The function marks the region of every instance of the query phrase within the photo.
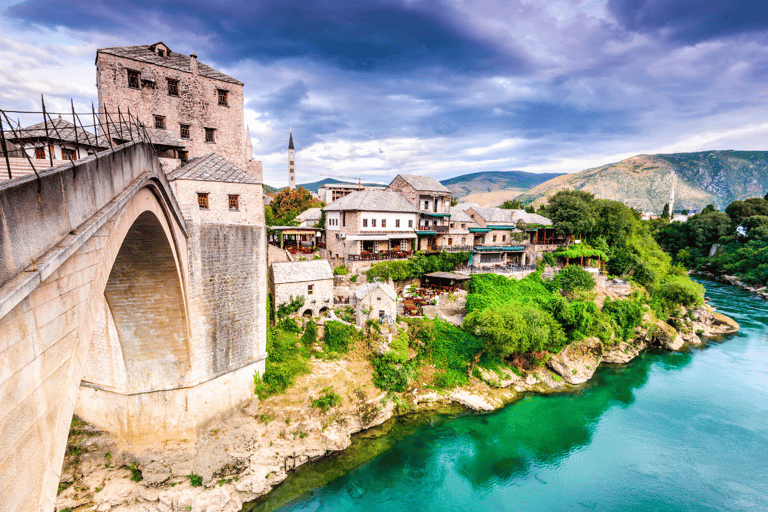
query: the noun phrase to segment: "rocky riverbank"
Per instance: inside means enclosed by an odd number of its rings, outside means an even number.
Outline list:
[[[732,285],[750,292],[759,296],[765,299],[768,299],[768,287],[765,286],[761,287],[753,287],[740,280],[737,276],[723,275],[719,275],[709,272],[697,271],[692,273],[692,275],[698,275],[709,278]]]
[[[261,401],[255,398],[225,421],[212,426],[193,440],[146,446],[127,445],[82,423],[74,421],[62,476],[56,510],[73,510],[169,512],[173,511],[210,512],[236,512],[246,503],[263,496],[301,465],[347,448],[354,434],[381,424],[396,415],[437,408],[450,402],[481,411],[493,411],[519,399],[527,393],[550,393],[566,390],[590,379],[601,363],[620,364],[629,362],[649,345],[677,351],[687,344],[698,345],[703,339],[736,332],[739,327],[737,323],[706,305],[681,316],[676,328],[647,316],[634,341],[608,345],[593,337],[570,345],[539,368],[526,372],[480,370],[481,379],[473,379],[470,385],[450,390],[435,390],[417,382],[410,392],[399,394],[385,394],[372,385],[371,349],[366,342],[359,342],[343,359],[333,360],[312,359],[311,373],[302,377],[284,394]],[[341,398],[339,404],[324,411],[312,402],[324,392],[333,389]]]

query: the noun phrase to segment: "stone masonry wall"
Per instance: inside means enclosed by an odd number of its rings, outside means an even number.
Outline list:
[[[125,113],[130,106],[131,114],[135,115],[148,127],[155,128],[154,115],[164,116],[166,129],[180,136],[180,124],[190,124],[190,139],[185,141],[190,158],[216,152],[241,168],[246,168],[244,119],[243,114],[243,86],[152,64],[106,54],[100,52],[97,56],[97,81],[99,108],[116,112],[118,107]],[[136,90],[128,87],[128,69],[141,72],[141,80],[153,80],[156,88],[143,87]],[[167,78],[179,80],[179,96],[168,95]],[[228,90],[228,106],[218,106],[218,89]],[[205,143],[205,128],[216,128],[216,143]]]
[[[396,309],[397,303],[379,287],[360,300],[357,305],[356,310],[356,322],[359,327],[366,323],[368,319],[379,319],[379,311],[383,310],[386,316],[392,319],[396,319]],[[362,312],[362,307],[370,311],[367,315]]]
[[[312,311],[313,316],[317,316],[322,308],[333,308],[334,284],[333,278],[322,280],[279,284],[273,285],[274,300],[275,308],[282,304],[289,302],[293,298],[300,296],[305,296],[305,305],[299,309],[298,313],[301,314],[308,309]],[[308,285],[313,284],[313,295],[309,296],[307,294]]]

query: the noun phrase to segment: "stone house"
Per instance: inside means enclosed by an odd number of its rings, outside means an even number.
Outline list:
[[[337,200],[323,208],[326,214],[325,224],[328,256],[346,258],[351,255],[356,256],[391,251],[399,253],[412,251],[412,243],[416,238],[415,230],[419,219],[417,208],[398,192],[386,190],[367,189],[354,192]]]
[[[474,245],[472,261],[474,266],[501,265],[530,265],[534,264],[541,249],[537,249],[536,244],[532,242],[531,235],[527,230],[527,225],[551,225],[551,221],[543,216],[520,209],[485,208],[476,206],[467,207],[465,213],[477,224],[469,230],[474,234]]]
[[[350,183],[327,183],[320,186],[318,190],[319,199],[327,204],[329,204],[353,192],[360,190],[384,190],[385,186],[380,186],[362,185]]]
[[[355,291],[355,295],[357,303],[356,308],[356,326],[361,327],[370,319],[391,323],[396,321],[397,307],[397,293],[392,285],[380,282],[373,282],[359,286]]]
[[[201,368],[193,368],[192,372],[213,373],[238,370],[263,373],[266,356],[267,263],[266,256],[266,232],[262,199],[262,183],[218,154],[213,153],[192,160],[167,175],[188,230],[187,251],[189,278],[186,300],[188,304],[190,331],[195,340],[189,347],[196,347],[199,352],[192,360],[201,362]]]
[[[419,214],[419,223],[416,233],[418,237],[417,250],[430,251],[437,251],[441,247],[447,244],[449,225],[451,197],[451,191],[434,178],[423,176],[398,174],[388,186],[386,190],[396,191],[400,193],[412,204],[418,208]]]
[[[460,251],[462,250],[471,251],[474,244],[474,234],[469,230],[477,226],[474,220],[464,211],[455,207],[450,207],[449,230],[448,236],[444,237],[446,243],[441,249],[451,251]]]
[[[6,140],[19,148],[15,154],[9,152],[9,156],[25,158],[24,153],[36,164],[35,160],[42,160],[41,165],[47,168],[51,157],[54,161],[77,160],[85,158],[109,147],[108,142],[104,139],[84,130],[59,116],[48,123],[43,122],[17,130],[16,134],[6,135]]]
[[[281,305],[301,296],[305,299],[303,307],[299,309],[299,314],[317,316],[332,308],[334,304],[334,277],[330,265],[327,260],[312,260],[278,263],[272,263],[270,274],[270,285],[275,311]]]
[[[150,135],[154,142],[161,137],[161,132],[167,132],[164,137],[183,142],[184,148],[170,148],[161,156],[174,157],[182,161],[215,152],[256,177],[260,182],[260,162],[253,161],[250,139],[245,132],[243,106],[243,83],[199,61],[194,53],[186,55],[175,52],[161,42],[150,45],[131,46],[98,49],[96,57],[98,98],[100,111],[117,112],[119,106],[122,113],[129,110],[150,130],[155,130]]]
[[[315,224],[321,219],[322,209],[318,207],[316,208],[310,208],[301,213],[296,217],[299,222],[299,227],[315,227]]]

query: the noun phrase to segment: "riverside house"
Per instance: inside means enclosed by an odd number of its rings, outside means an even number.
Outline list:
[[[368,189],[353,192],[335,201],[323,209],[327,215],[325,223],[328,257],[340,257],[352,260],[374,258],[404,258],[412,252],[417,235],[415,231],[419,218],[419,210],[397,191]]]
[[[416,234],[418,238],[417,245],[417,250],[424,251],[439,251],[441,247],[446,245],[449,233],[449,227],[451,196],[451,191],[434,178],[423,176],[398,174],[388,186],[387,190],[399,192],[413,205],[419,210],[419,220]]]
[[[520,209],[485,208],[476,206],[469,206],[465,213],[475,222],[475,226],[470,228],[470,232],[474,234],[474,241],[472,262],[474,266],[505,265],[512,265],[521,266],[534,264],[538,256],[538,250],[531,237],[535,237],[539,230],[528,232],[527,225],[547,226],[552,224],[550,220],[538,214],[526,212]]]
[[[270,284],[271,292],[274,299],[274,307],[276,311],[279,306],[290,302],[298,297],[304,297],[304,304],[298,311],[305,316],[318,316],[333,307],[334,285],[333,273],[327,260],[313,260],[311,261],[304,261],[273,263],[270,270]]]

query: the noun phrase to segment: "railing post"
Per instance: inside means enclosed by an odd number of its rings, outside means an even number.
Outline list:
[[[46,112],[43,95],[41,93],[41,100],[43,112],[44,120],[45,131],[48,151],[49,155],[50,166],[53,167],[52,148],[50,141],[48,128]]]
[[[0,141],[2,145],[2,148],[6,162],[9,180],[12,179],[12,175],[8,153],[5,136],[4,135],[4,129],[2,121],[2,117],[0,117]],[[24,151],[23,147],[21,151]]]

